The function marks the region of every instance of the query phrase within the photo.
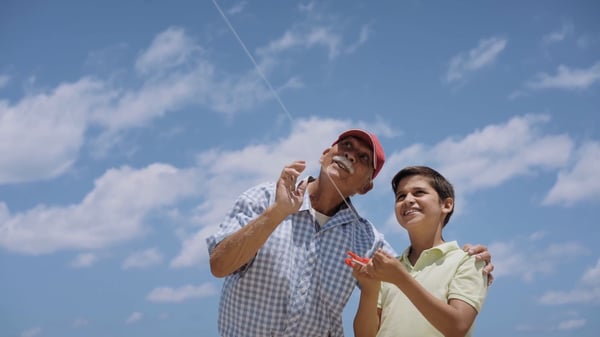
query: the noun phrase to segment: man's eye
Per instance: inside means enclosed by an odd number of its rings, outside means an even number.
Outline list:
[[[397,195],[396,196],[396,201],[400,201],[404,200],[405,196],[405,194],[399,194]]]
[[[368,164],[369,162],[369,156],[364,154],[362,155],[360,155],[360,159],[362,163]]]

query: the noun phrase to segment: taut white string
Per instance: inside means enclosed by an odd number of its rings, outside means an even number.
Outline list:
[[[274,89],[269,81],[262,71],[252,55],[249,51],[244,43],[233,26],[230,22],[227,17],[218,4],[216,0],[211,0],[216,8],[234,36],[235,36],[238,42],[241,46],[253,64],[257,72],[266,84],[291,122],[294,123],[292,116],[277,93]],[[336,184],[326,171],[326,176],[327,176],[346,205],[352,212],[357,222],[359,222],[359,218],[355,211],[348,202]]]
[[[287,109],[277,93],[274,89],[269,81],[260,68],[252,55],[246,47],[244,43],[234,28],[231,24],[226,16],[216,1],[217,0],[212,0],[215,6],[219,12],[221,16],[247,55],[253,64],[260,77],[264,80],[270,90],[273,94],[291,122],[293,123],[293,119],[292,116]]]

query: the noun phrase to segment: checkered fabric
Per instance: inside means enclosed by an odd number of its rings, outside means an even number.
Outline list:
[[[344,207],[320,228],[310,212],[310,201],[307,192],[300,211],[285,218],[250,262],[224,279],[219,311],[219,333],[225,337],[288,336],[308,337],[315,336],[343,336],[342,312],[356,284],[349,267],[344,263],[347,251],[353,251],[361,255],[368,255],[382,241],[386,250],[394,252],[369,221],[358,216],[353,208]],[[275,183],[267,183],[250,189],[240,196],[216,233],[207,238],[209,253],[213,251],[216,245],[230,234],[238,230],[264,211],[275,200]]]

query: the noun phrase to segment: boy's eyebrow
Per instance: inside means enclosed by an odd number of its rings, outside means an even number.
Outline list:
[[[409,191],[417,191],[424,190],[428,188],[434,189],[430,186],[424,186],[418,185],[420,186],[414,186],[409,189]],[[407,193],[406,190],[401,189],[397,189],[395,192],[395,196],[399,196],[398,195]]]

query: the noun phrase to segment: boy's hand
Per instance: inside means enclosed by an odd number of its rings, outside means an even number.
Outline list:
[[[370,259],[366,257],[362,257],[350,251],[346,253],[350,256],[345,259],[345,263],[353,269],[352,275],[356,278],[360,286],[361,292],[378,292],[380,287],[380,281],[373,278],[367,271],[367,267],[370,263]]]
[[[401,262],[396,258],[383,251],[382,249],[378,249],[374,254],[370,263],[366,267],[368,274],[377,279],[383,281],[390,283],[394,283],[403,277],[410,277]]]

